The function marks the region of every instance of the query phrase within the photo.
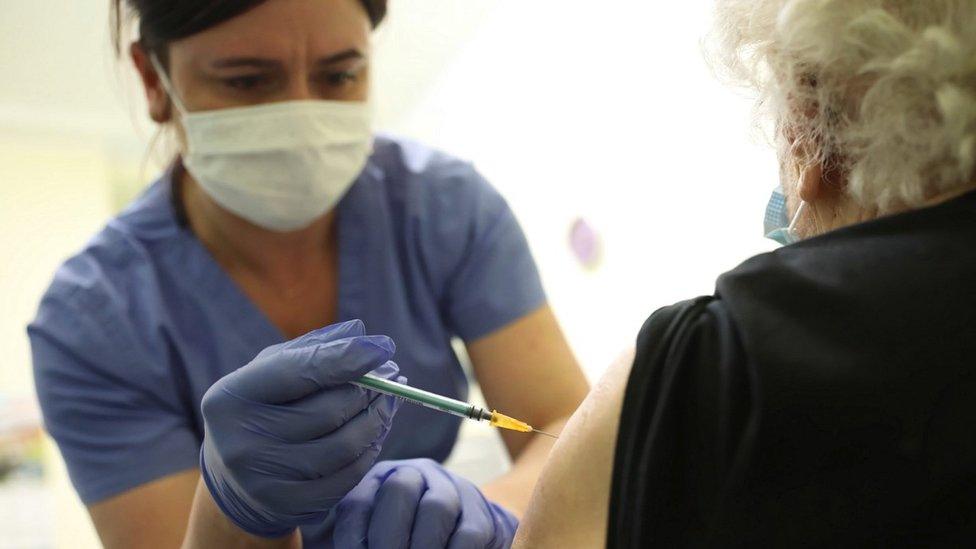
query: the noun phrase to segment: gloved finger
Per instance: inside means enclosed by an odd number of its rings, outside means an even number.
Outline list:
[[[377,493],[385,478],[393,469],[387,466],[385,461],[375,465],[361,482],[340,500],[335,509],[335,528],[333,532],[333,542],[336,548],[367,548],[369,523]]]
[[[365,324],[359,319],[352,320],[327,326],[307,333],[294,339],[281,343],[267,347],[258,354],[255,358],[260,358],[279,351],[283,349],[305,346],[311,344],[326,343],[334,340],[365,335]]]
[[[351,384],[346,384],[306,396],[294,401],[283,404],[268,404],[255,402],[250,404],[248,416],[240,419],[243,426],[254,426],[256,432],[267,433],[280,441],[291,442],[303,442],[320,438],[336,430],[369,406],[377,394]]]
[[[283,480],[274,484],[279,495],[286,495],[282,498],[280,511],[290,514],[297,514],[312,508],[322,512],[332,511],[339,514],[342,504],[359,485],[368,481],[370,477],[364,478],[373,466],[380,450],[380,446],[371,446],[353,462],[329,476],[308,480]],[[339,534],[341,529],[346,528],[346,517],[348,513],[344,515],[337,515],[335,521],[334,538]],[[318,516],[316,524],[321,523],[324,517]],[[346,547],[348,546],[337,542],[336,547]],[[342,539],[352,539],[350,536]],[[361,532],[367,531],[363,527]],[[357,547],[354,543],[350,547]]]
[[[491,544],[495,537],[495,529],[494,518],[487,502],[475,485],[463,482],[456,485],[462,504],[462,510],[460,519],[447,545],[448,549],[483,549]]]
[[[408,466],[402,466],[393,470],[383,481],[377,492],[368,528],[368,545],[375,547],[404,549],[409,546],[417,506],[427,488],[424,476],[418,469]]]
[[[397,404],[395,398],[383,395],[377,396],[369,406],[332,433],[313,441],[289,445],[288,453],[293,456],[288,465],[296,471],[296,476],[310,478],[332,475],[336,471],[355,461],[366,448],[376,445],[381,445],[390,428]]]
[[[275,404],[253,403],[249,404],[249,417],[242,421],[253,424],[258,432],[273,433],[273,437],[281,441],[290,442],[303,442],[320,438],[336,430],[367,407],[380,394],[351,384],[340,385],[284,404]],[[380,377],[396,380],[401,383],[406,383],[406,378],[398,375],[398,368],[395,363],[387,362],[371,372]]]
[[[316,344],[326,343],[346,338],[364,336],[366,335],[364,323],[358,319],[354,319],[348,321],[330,325],[307,333],[284,344],[284,349],[296,348]]]
[[[417,506],[417,510],[413,525],[410,548],[415,549],[442,548],[446,546],[457,524],[461,511],[461,502],[456,488],[449,478],[437,469],[425,475],[427,489]]]
[[[242,398],[254,401],[268,403],[284,403],[318,392],[325,388],[348,382],[378,367],[391,359],[395,349],[392,340],[385,336],[360,336],[297,348],[285,349],[252,362],[228,375],[227,388]]]
[[[398,380],[398,377],[404,377],[399,375],[399,367],[395,362],[387,361],[369,373],[387,379]]]

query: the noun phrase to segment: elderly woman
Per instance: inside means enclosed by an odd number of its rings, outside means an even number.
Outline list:
[[[751,259],[718,279],[715,294],[663,308],[649,318],[637,340],[636,355],[614,365],[568,425],[540,481],[515,543],[522,547],[646,547],[688,545],[792,546],[925,544],[959,546],[976,538],[976,343],[971,331],[976,317],[976,0],[719,0],[719,22],[725,61],[732,70],[756,86],[775,123],[785,195],[785,215],[775,194],[767,218],[771,235],[794,244]]]

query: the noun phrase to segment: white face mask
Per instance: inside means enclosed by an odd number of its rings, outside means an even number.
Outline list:
[[[185,166],[208,195],[223,207],[256,225],[277,232],[288,232],[306,227],[334,206],[348,190],[363,169],[372,149],[372,112],[368,103],[315,100],[286,102],[208,111],[188,112],[178,97],[156,57],[152,55],[151,60],[169,96],[181,114],[187,142],[187,150],[183,157]]]

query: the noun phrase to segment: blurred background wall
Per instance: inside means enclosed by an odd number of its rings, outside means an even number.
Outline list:
[[[550,299],[587,374],[595,380],[614,356],[631,343],[644,318],[658,306],[712,291],[715,277],[747,257],[772,247],[760,238],[763,207],[778,175],[772,150],[752,136],[750,100],[713,79],[703,59],[700,44],[709,24],[710,2],[532,0],[391,0],[391,15],[377,35],[374,74],[380,129],[416,138],[471,160],[503,192],[520,218],[540,267]],[[9,409],[30,417],[33,391],[25,328],[55,268],[159,172],[159,159],[147,153],[152,130],[128,65],[114,62],[108,36],[108,1],[6,0],[0,4],[0,350],[0,418]],[[44,474],[34,483],[0,487],[0,509],[20,508],[20,513],[0,513],[0,547],[83,547],[97,545],[86,516],[68,483],[57,453],[48,441],[39,456]],[[492,432],[470,430],[452,460],[461,468],[483,458],[485,445],[493,445],[494,473],[505,465]],[[603,247],[598,263],[584,266],[570,248],[570,229],[580,218],[595,232]]]

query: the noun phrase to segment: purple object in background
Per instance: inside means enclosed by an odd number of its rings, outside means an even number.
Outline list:
[[[574,220],[571,226],[569,234],[569,241],[570,247],[579,262],[587,269],[594,269],[599,265],[602,254],[602,247],[600,237],[593,227],[584,219],[581,217]]]

